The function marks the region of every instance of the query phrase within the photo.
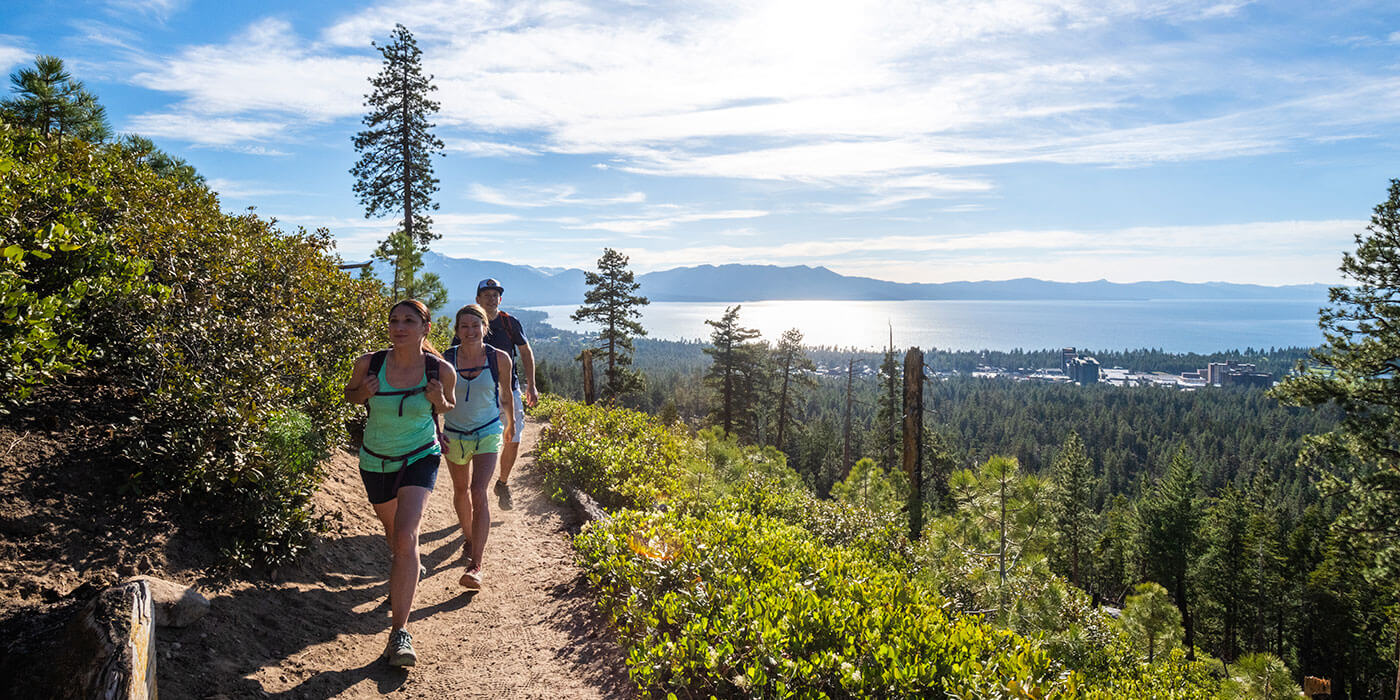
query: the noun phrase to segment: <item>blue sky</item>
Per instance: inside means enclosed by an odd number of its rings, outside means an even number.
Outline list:
[[[250,206],[289,225],[330,228],[345,258],[360,259],[395,226],[392,219],[366,220],[352,193],[353,136],[379,55],[370,45],[401,21],[417,36],[443,108],[435,120],[448,153],[434,164],[441,183],[435,251],[540,266],[591,267],[605,246],[625,251],[638,271],[724,262],[824,265],[838,272],[908,282],[996,279],[1229,281],[1268,284],[1339,281],[1336,266],[1400,169],[1400,7],[1391,1],[1347,3],[1147,0],[677,3],[457,0],[273,3],[158,0],[0,4],[0,64],[7,74],[40,53],[58,55],[103,101],[118,132],[137,131],[196,165],[234,212]]]

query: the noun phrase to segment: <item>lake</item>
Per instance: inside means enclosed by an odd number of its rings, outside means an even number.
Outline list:
[[[1316,314],[1325,301],[1215,300],[1048,301],[1006,300],[825,301],[821,300],[740,302],[739,323],[759,330],[765,340],[776,341],[784,330],[795,327],[804,332],[804,344],[876,349],[886,346],[892,327],[895,347],[913,346],[954,350],[1030,350],[1071,346],[1096,350],[1155,348],[1174,353],[1317,345],[1323,341]],[[728,304],[708,302],[657,302],[643,308],[642,324],[650,337],[664,339],[707,339],[712,329],[704,320],[719,320]],[[552,326],[586,333],[597,329],[574,323],[568,318],[577,306],[541,306]]]

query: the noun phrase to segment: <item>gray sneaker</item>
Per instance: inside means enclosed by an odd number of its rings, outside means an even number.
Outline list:
[[[494,487],[494,491],[497,496],[500,509],[508,511],[513,509],[513,502],[510,489],[507,483],[498,480]]]
[[[391,631],[384,655],[390,666],[399,667],[410,667],[416,665],[416,654],[413,648],[411,635],[403,628]]]

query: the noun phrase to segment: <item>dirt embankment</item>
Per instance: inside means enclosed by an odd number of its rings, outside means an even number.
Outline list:
[[[492,495],[492,528],[483,567],[484,589],[472,594],[458,586],[462,538],[451,504],[451,482],[445,464],[423,520],[421,552],[429,573],[420,586],[410,626],[420,663],[408,672],[391,669],[379,659],[390,623],[387,596],[388,548],[359,482],[353,454],[337,453],[317,502],[321,510],[341,516],[340,530],[323,539],[297,566],[276,572],[272,580],[231,579],[212,573],[213,554],[195,536],[173,531],[159,509],[136,499],[110,496],[121,485],[102,473],[102,455],[84,452],[82,435],[65,435],[39,414],[0,427],[0,632],[33,648],[35,631],[58,624],[65,610],[86,592],[139,572],[198,586],[212,600],[209,615],[188,628],[158,630],[159,693],[166,698],[275,697],[300,698],[400,696],[446,698],[605,698],[633,696],[622,658],[573,559],[568,537],[578,524],[572,511],[545,498],[532,455],[540,425],[528,421],[513,479],[513,510],[503,510]],[[0,665],[4,687],[24,690],[23,667]],[[91,442],[99,446],[102,429],[99,422]]]

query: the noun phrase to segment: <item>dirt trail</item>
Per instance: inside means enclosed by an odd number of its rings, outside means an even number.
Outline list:
[[[379,657],[387,639],[389,612],[387,597],[388,549],[362,490],[352,454],[338,454],[319,499],[323,511],[342,514],[343,531],[326,539],[294,570],[279,571],[276,582],[242,583],[211,595],[211,612],[204,620],[184,630],[161,630],[159,668],[160,694],[167,698],[252,697],[305,698],[343,697],[520,698],[609,698],[634,696],[621,655],[608,633],[572,555],[567,532],[577,525],[573,512],[545,498],[533,456],[540,425],[527,420],[519,459],[511,479],[514,508],[506,512],[491,494],[492,527],[485,554],[484,589],[472,594],[458,586],[462,538],[451,504],[451,480],[444,463],[424,517],[420,549],[429,573],[420,585],[409,627],[419,658],[417,667],[406,672],[389,668]]]

